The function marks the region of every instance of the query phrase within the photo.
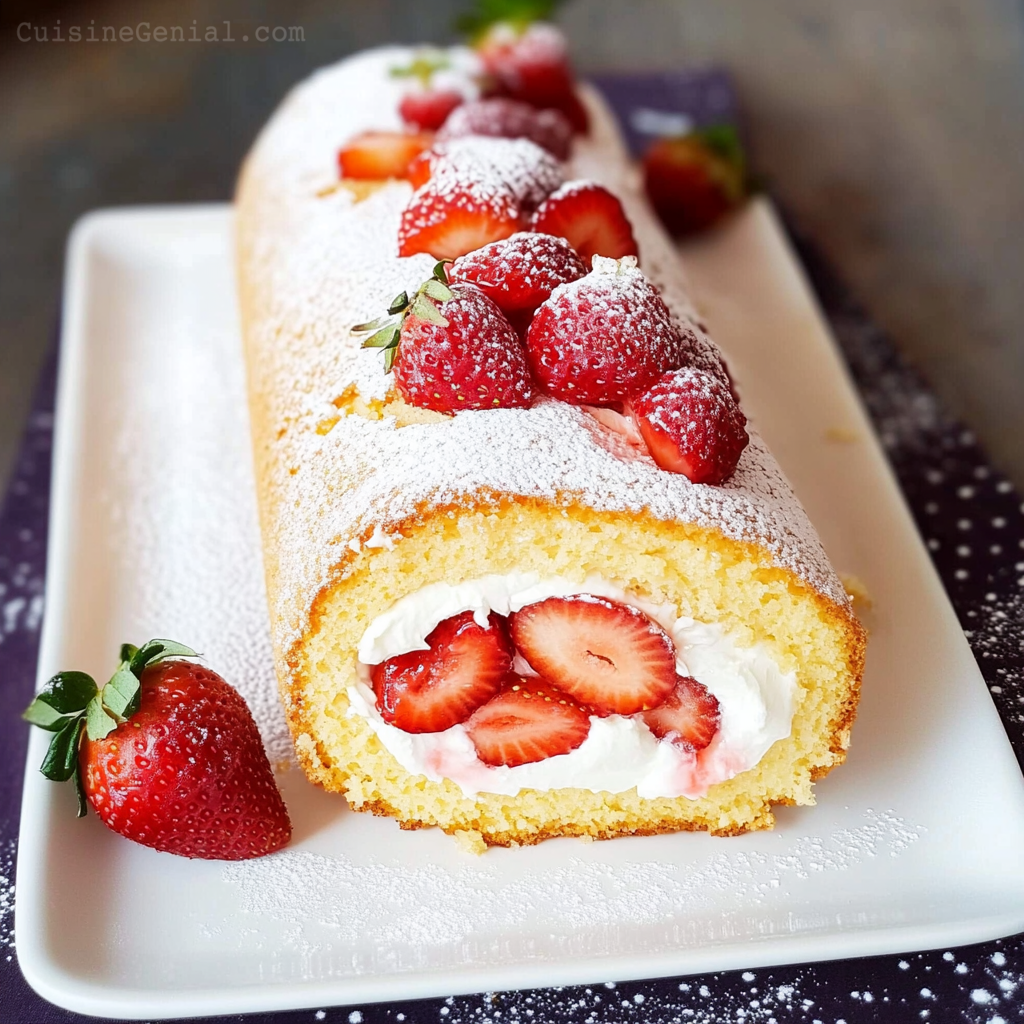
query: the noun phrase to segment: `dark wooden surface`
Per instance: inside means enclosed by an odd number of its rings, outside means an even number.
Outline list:
[[[910,357],[923,368],[948,406],[975,428],[999,465],[1024,484],[1024,291],[1019,282],[1024,262],[1024,7],[1012,0],[650,0],[573,0],[561,14],[581,70],[628,70],[725,64],[736,76],[753,142],[755,163],[766,182]],[[391,39],[447,41],[457,0],[299,0],[141,0],[121,1],[6,8],[0,50],[0,482],[6,478],[56,311],[64,242],[73,220],[90,208],[128,203],[224,200],[230,197],[235,170],[252,136],[287,87],[314,67],[365,46]],[[138,25],[217,27],[218,43],[100,43],[18,42],[18,18],[51,28]],[[257,26],[302,26],[305,43],[257,43],[253,37]],[[229,20],[234,43],[222,41]]]

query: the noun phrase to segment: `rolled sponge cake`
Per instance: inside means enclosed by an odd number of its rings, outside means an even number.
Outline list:
[[[754,431],[734,475],[722,486],[699,485],[660,468],[581,408],[542,398],[530,408],[464,411],[451,418],[410,408],[398,397],[376,351],[361,350],[350,328],[378,316],[398,292],[414,290],[432,272],[432,257],[397,257],[396,232],[411,186],[395,181],[357,194],[337,184],[336,149],[359,131],[397,129],[401,84],[387,73],[410,52],[391,47],[358,55],[313,76],[294,90],[268,124],[245,162],[237,194],[238,272],[270,616],[280,688],[299,761],[312,782],[345,795],[353,808],[393,816],[403,828],[436,826],[478,845],[526,844],[564,835],[602,838],[695,828],[726,836],[773,825],[772,804],[813,804],[812,782],[844,759],[859,692],[866,637],[813,529],[771,454]],[[367,669],[357,654],[372,624],[421,593],[514,574],[588,592],[593,580],[605,581],[640,604],[673,609],[670,617],[711,627],[738,652],[759,651],[787,681],[791,726],[751,766],[707,786],[662,796],[649,786],[593,787],[577,772],[570,784],[488,786],[449,779],[439,758],[410,762],[365,704]],[[576,143],[567,176],[597,178],[621,196],[635,228],[642,268],[679,320],[698,325],[676,255],[632,183],[629,162],[607,110],[588,93],[592,133]]]

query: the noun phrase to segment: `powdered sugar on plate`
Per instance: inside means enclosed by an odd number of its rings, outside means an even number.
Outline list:
[[[126,634],[116,639],[140,644],[154,635],[179,640],[202,654],[204,662],[239,690],[253,712],[273,765],[292,762],[292,746],[279,701],[267,624],[267,607],[256,512],[244,372],[235,317],[225,324],[195,319],[186,300],[167,310],[147,344],[134,347],[130,358],[114,362],[103,379],[110,392],[111,445],[105,450],[97,500],[101,515],[109,519],[107,561],[132,567],[130,591],[112,594],[112,613]],[[224,289],[232,287],[230,267],[223,267]],[[117,648],[110,649],[111,671]]]
[[[866,812],[858,825],[834,828],[823,837],[777,838],[778,853],[734,848],[683,864],[670,857],[614,863],[599,854],[563,857],[546,867],[532,862],[528,873],[517,870],[511,854],[478,862],[409,865],[380,852],[371,860],[299,850],[224,866],[223,879],[240,888],[240,906],[244,914],[272,919],[283,928],[288,944],[303,955],[336,956],[348,972],[415,969],[431,962],[434,950],[459,947],[463,964],[483,964],[507,957],[515,944],[528,942],[532,956],[595,956],[623,951],[623,937],[636,927],[637,952],[721,942],[729,928],[729,914],[786,901],[790,887],[813,875],[845,873],[874,858],[897,858],[918,841],[922,831],[892,811]],[[793,928],[800,930],[799,911],[794,909]],[[493,939],[504,935],[499,952]]]

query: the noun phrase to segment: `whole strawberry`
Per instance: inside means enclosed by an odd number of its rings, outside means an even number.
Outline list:
[[[209,668],[179,659],[197,657],[193,651],[172,641],[153,640],[139,648],[123,644],[119,668],[102,689],[86,673],[66,672],[54,676],[25,712],[25,719],[55,734],[40,770],[54,781],[75,780],[81,817],[88,801],[105,824],[119,834],[157,850],[191,858],[241,860],[272,853],[290,841],[291,824],[250,711],[239,693]]]
[[[434,79],[435,75],[450,68],[450,61],[444,52],[427,47],[416,52],[408,64],[392,67],[389,72],[391,77],[411,80],[412,86],[402,97],[399,103],[399,113],[405,123],[422,131],[435,131],[443,124],[450,113],[465,100],[461,90],[436,86]]]
[[[527,138],[553,155],[556,159],[564,161],[569,158],[572,136],[572,127],[564,115],[554,109],[538,109],[530,105],[505,97],[495,97],[466,103],[451,111],[444,122],[439,134],[441,139],[471,136],[486,136],[510,138]]]
[[[454,261],[448,271],[450,280],[474,283],[498,305],[513,324],[521,320],[527,327],[538,306],[550,297],[551,292],[558,286],[583,277],[587,271],[580,257],[564,239],[534,232],[519,232],[506,239],[494,242],[467,254]]]
[[[449,285],[443,262],[436,264],[434,274],[410,297],[404,292],[393,301],[386,317],[352,328],[354,334],[373,332],[362,347],[384,349],[385,371],[394,371],[396,387],[410,405],[450,414],[469,409],[528,407],[534,397],[534,388],[520,341],[499,307],[476,285],[461,282]]]
[[[604,405],[623,402],[648,388],[666,368],[666,361],[679,347],[677,329],[661,296],[642,274],[632,257],[615,260],[596,256],[592,273],[555,289],[536,311],[527,334],[527,354],[533,375],[551,395],[574,404]]]
[[[481,18],[476,34],[475,45],[486,70],[492,77],[501,93],[540,108],[558,108],[577,132],[587,132],[589,124],[588,114],[577,95],[565,37],[558,28],[548,22],[530,21],[528,16],[547,13],[543,11],[527,11],[523,17],[501,16],[486,26]]]
[[[643,159],[645,188],[652,205],[669,231],[677,235],[694,233],[711,227],[742,202],[748,191],[744,155],[735,129],[727,124],[704,128],[678,138],[661,139],[652,145]]]

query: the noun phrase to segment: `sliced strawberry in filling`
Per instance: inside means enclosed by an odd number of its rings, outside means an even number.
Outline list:
[[[684,746],[694,750],[701,750],[709,745],[720,727],[720,710],[718,701],[705,686],[692,677],[679,676],[674,690],[662,704],[642,713],[641,718],[655,736]]]
[[[503,620],[492,612],[485,628],[476,623],[473,612],[467,611],[443,621],[425,638],[430,650],[413,651],[390,658],[375,667],[372,678],[377,708],[386,722],[410,733],[440,732],[466,720],[474,711],[497,694],[511,671],[513,652]]]
[[[475,711],[466,723],[466,730],[476,749],[479,759],[488,765],[513,767],[568,753],[580,746],[589,734],[590,720],[587,712],[566,694],[540,680],[513,676],[507,686],[496,696]]]
[[[676,681],[674,644],[664,630],[636,608],[604,598],[584,594],[561,598],[555,597],[527,606],[510,616],[511,635],[521,654],[539,675],[600,715],[630,715],[661,704],[673,690]]]

